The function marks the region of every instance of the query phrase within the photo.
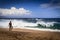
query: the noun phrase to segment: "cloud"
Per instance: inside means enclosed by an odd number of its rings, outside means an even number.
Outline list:
[[[30,15],[31,13],[31,11],[29,10],[24,9],[26,8],[20,8],[18,9],[14,7],[9,8],[11,9],[4,9],[0,8],[0,14],[3,15]]]
[[[52,0],[48,3],[44,3],[40,4],[40,7],[43,8],[48,8],[52,7],[56,8],[60,8],[60,1],[58,0]]]
[[[56,4],[55,4],[43,3],[45,4],[40,4],[40,7],[43,8],[50,8],[51,7],[56,8],[60,8],[60,3]]]
[[[46,4],[40,4],[40,7],[43,8],[47,8],[51,6],[51,4],[50,4],[44,3]]]

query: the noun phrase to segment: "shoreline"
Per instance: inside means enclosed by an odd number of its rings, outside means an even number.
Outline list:
[[[21,30],[19,29],[23,30],[27,30],[38,31],[42,31],[53,32],[60,32],[60,30],[55,29],[51,29],[43,28],[28,28],[24,27],[26,28],[13,28],[14,31],[14,29],[17,31]],[[0,28],[1,29],[5,29],[9,30],[9,28]],[[16,29],[17,29],[18,30],[16,30]]]
[[[26,30],[37,31],[41,31],[52,32],[60,32],[60,30],[54,29],[56,30],[52,29],[41,28],[37,29],[39,28],[13,28],[12,31],[15,31],[13,30],[17,31],[22,30]],[[0,29],[4,29],[9,30],[9,28],[0,28]]]

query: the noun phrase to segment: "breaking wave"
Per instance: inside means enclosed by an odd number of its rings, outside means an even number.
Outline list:
[[[56,30],[60,29],[60,23],[58,22],[52,21],[48,22],[50,21],[47,22],[42,20],[43,19],[36,20],[36,22],[27,21],[25,20],[26,21],[22,20],[14,20],[16,19],[12,20],[11,19],[13,27],[16,28],[25,28],[32,29],[43,30],[41,29],[45,30],[49,30],[52,29]],[[4,28],[10,28],[8,26],[10,25],[8,25],[10,20],[8,20],[0,19],[0,29],[1,27]]]

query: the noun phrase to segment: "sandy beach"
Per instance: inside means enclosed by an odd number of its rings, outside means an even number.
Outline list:
[[[8,31],[8,28],[0,28],[0,40],[60,40],[60,32],[53,32],[45,31],[35,30],[25,29],[15,28],[11,31]]]

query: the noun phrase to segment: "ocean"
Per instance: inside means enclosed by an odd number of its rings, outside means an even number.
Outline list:
[[[9,22],[11,21],[14,29],[15,28],[23,28],[36,30],[40,30],[49,31],[47,30],[52,31],[59,31],[60,33],[60,18],[17,18],[11,19],[7,18],[9,19],[0,19],[0,28],[9,28]]]

